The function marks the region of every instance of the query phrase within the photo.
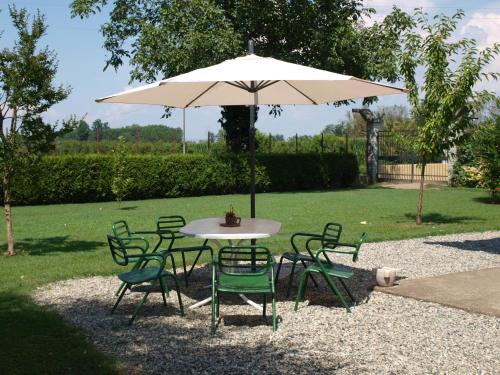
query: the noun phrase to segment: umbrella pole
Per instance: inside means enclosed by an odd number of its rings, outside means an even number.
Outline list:
[[[258,93],[254,92],[254,105],[249,106],[250,114],[249,139],[250,165],[250,194],[251,218],[256,218],[255,207],[255,112],[257,101],[257,94]],[[248,40],[248,53],[253,55],[254,51],[253,40]],[[253,80],[250,84],[252,91],[255,87],[255,83]]]
[[[251,218],[256,218],[255,205],[255,107],[253,104],[250,108],[250,116],[249,139],[250,164],[250,194],[251,202],[250,200],[251,212]]]

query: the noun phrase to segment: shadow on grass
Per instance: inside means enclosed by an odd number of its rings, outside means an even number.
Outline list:
[[[119,210],[130,211],[130,210],[134,210],[138,208],[138,206],[126,206],[124,207],[120,207]]]
[[[480,197],[473,197],[472,199],[477,202],[481,203],[494,205],[499,203],[495,203],[491,197],[489,196],[482,196]]]
[[[447,247],[452,247],[460,250],[473,251],[482,251],[491,253],[496,254],[500,254],[500,237],[495,238],[476,240],[452,241],[424,241],[425,244],[446,246]]]
[[[86,341],[79,329],[73,328],[63,323],[60,317],[33,303],[27,296],[14,293],[1,293],[0,298],[0,336],[3,342],[0,354],[0,366],[2,373],[11,375],[18,374],[118,374],[118,369],[114,362],[98,352],[90,345]]]
[[[473,222],[481,221],[485,221],[485,219],[477,217],[469,216],[457,216],[445,215],[438,213],[429,213],[423,215],[423,221],[425,225],[425,223],[446,224],[453,224]],[[404,216],[408,219],[415,220],[417,216],[413,213],[406,213]]]
[[[105,243],[100,241],[69,240],[69,236],[60,236],[41,238],[25,238],[20,241],[16,241],[16,250],[27,255],[44,255],[56,252],[68,252],[91,251],[96,249],[105,245]],[[1,248],[2,251],[6,251],[6,245],[4,244]]]

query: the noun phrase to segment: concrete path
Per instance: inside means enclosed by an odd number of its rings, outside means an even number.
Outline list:
[[[453,273],[432,277],[417,279],[402,280],[399,284],[393,287],[376,287],[375,290],[382,292],[436,303],[465,310],[470,312],[495,316],[500,318],[500,267],[492,268],[466,272]]]

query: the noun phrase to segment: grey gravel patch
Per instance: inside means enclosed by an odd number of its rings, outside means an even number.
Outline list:
[[[115,357],[129,368],[148,374],[232,374],[236,373],[263,374],[312,374],[325,373],[348,374],[500,374],[500,318],[473,314],[439,305],[372,291],[374,279],[371,269],[378,266],[388,266],[401,269],[400,274],[404,277],[414,278],[500,266],[500,231],[454,235],[368,244],[361,249],[360,260],[355,266],[356,277],[347,284],[353,289],[358,303],[348,315],[330,293],[325,293],[323,282],[319,290],[311,286],[297,313],[293,311],[293,299],[284,297],[285,278],[279,285],[277,310],[281,320],[277,333],[272,333],[269,316],[265,322],[256,310],[234,297],[221,297],[221,322],[215,338],[210,337],[210,305],[194,310],[186,310],[186,317],[180,317],[175,293],[171,292],[167,307],[163,306],[159,292],[151,295],[141,315],[131,328],[127,326],[127,321],[141,293],[132,291],[125,296],[115,315],[109,315],[119,283],[115,277],[96,277],[58,282],[39,288],[34,294],[35,301],[56,311],[69,323],[83,328],[89,341],[104,352]],[[205,287],[210,281],[208,266],[196,270],[190,287],[182,290],[183,303],[187,306],[209,295],[211,291]],[[261,302],[260,295],[253,300]],[[352,264],[347,258],[344,264]]]

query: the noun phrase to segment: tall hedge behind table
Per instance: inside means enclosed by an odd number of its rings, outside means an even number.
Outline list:
[[[249,177],[249,166],[247,157],[233,154],[195,154],[191,155],[131,155],[126,158],[128,165],[128,177],[133,178],[133,185],[124,200],[240,193],[248,193]],[[110,155],[72,155],[70,156],[46,156],[20,180],[16,181],[14,201],[18,205],[110,201],[115,199],[111,190],[114,160]],[[354,183],[358,175],[358,165],[355,155],[348,153],[309,154],[257,154],[256,183],[257,191],[286,191],[345,187]]]

